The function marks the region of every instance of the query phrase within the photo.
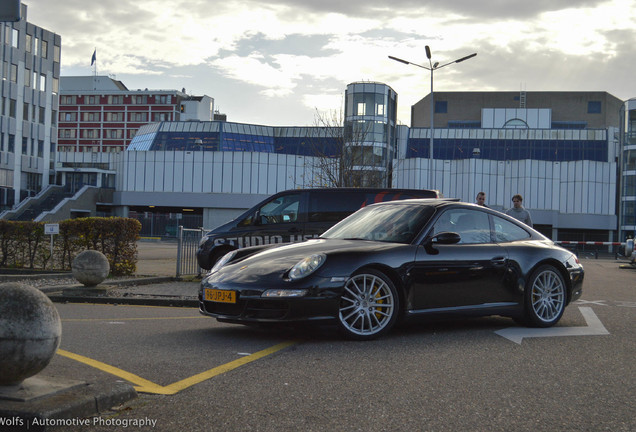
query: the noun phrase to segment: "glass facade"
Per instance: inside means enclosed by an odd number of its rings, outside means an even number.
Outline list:
[[[127,151],[235,151],[288,154],[300,156],[315,156],[321,154],[327,157],[336,157],[339,153],[339,143],[336,132],[332,132],[327,128],[295,127],[285,127],[281,128],[213,121],[211,122],[171,122],[155,123],[141,127],[129,146]]]
[[[621,169],[622,169],[621,178],[622,182],[621,187],[619,234],[621,241],[627,238],[633,238],[636,234],[636,99],[626,101],[621,109],[620,120],[621,121],[619,137],[622,153]]]
[[[492,160],[518,160],[529,159],[551,161],[566,161],[587,160],[608,162],[608,143],[606,138],[602,140],[574,139],[567,140],[547,139],[535,139],[493,138],[485,139],[463,138],[435,138],[434,143],[434,158],[449,160],[470,158],[479,155],[480,158]],[[409,137],[407,145],[406,158],[429,158],[429,138],[413,138]]]
[[[397,94],[388,86],[382,83],[358,82],[347,85],[345,103],[344,144],[346,149],[343,166],[349,172],[347,176],[351,183],[346,186],[374,186],[385,187],[391,184],[391,163],[396,151],[396,138]]]

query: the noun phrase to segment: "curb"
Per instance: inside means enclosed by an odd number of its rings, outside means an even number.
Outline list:
[[[56,295],[56,293],[47,294],[51,301],[57,303],[81,303],[102,304],[125,305],[162,306],[160,307],[180,307],[199,308],[199,303],[198,299],[188,299],[169,297],[171,298],[127,297],[109,297],[103,296],[99,297],[93,296],[80,296]]]
[[[110,281],[106,280],[104,285],[120,287],[125,286],[134,286],[177,281],[177,278],[165,276],[153,276],[151,277],[143,277]],[[76,284],[72,285],[60,285],[40,287],[39,290],[45,293],[61,292],[65,289],[84,288],[84,285],[80,284]]]
[[[123,382],[100,382],[91,383],[49,396],[26,402],[20,402],[4,400],[0,400],[0,417],[12,419],[16,418],[16,424],[3,430],[14,431],[21,431],[25,430],[36,431],[58,430],[57,426],[53,428],[41,424],[48,420],[61,419],[84,419],[91,416],[96,416],[111,409],[115,406],[136,398],[139,396],[131,384]],[[38,424],[33,423],[37,420]]]

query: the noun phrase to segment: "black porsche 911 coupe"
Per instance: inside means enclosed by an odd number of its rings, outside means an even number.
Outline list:
[[[347,336],[361,340],[372,339],[387,333],[397,321],[414,316],[460,314],[477,316],[502,315],[528,326],[548,327],[558,322],[568,304],[581,296],[584,270],[576,256],[519,221],[495,210],[449,199],[415,199],[375,204],[365,207],[337,224],[318,238],[295,244],[257,246],[232,251],[219,260],[202,282],[199,294],[200,312],[221,321],[242,324],[334,320]]]

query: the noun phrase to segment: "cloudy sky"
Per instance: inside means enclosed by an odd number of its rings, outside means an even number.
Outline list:
[[[218,1],[196,0],[22,0],[28,7],[28,21],[62,36],[62,76],[84,76],[94,74],[90,62],[94,49],[97,53],[97,73],[119,79],[130,89],[186,89],[187,94],[213,96],[217,109],[227,114],[230,121],[278,126],[315,125],[317,113],[340,112],[346,85],[356,81],[376,81],[386,83],[398,93],[398,120],[410,125],[410,106],[430,92],[430,76],[427,70],[389,60],[389,55],[426,65],[425,45],[431,46],[433,62],[446,63],[476,51],[478,56],[462,63],[449,65],[435,73],[435,91],[483,90],[530,91],[548,90],[607,91],[623,100],[636,96],[636,25],[636,1],[632,0],[370,0],[276,0],[270,1],[230,0]]]

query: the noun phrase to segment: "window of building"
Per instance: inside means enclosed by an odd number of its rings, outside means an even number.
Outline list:
[[[31,72],[29,69],[25,69],[24,72],[24,83],[25,87],[30,87],[31,83]]]
[[[17,65],[13,64],[11,64],[10,67],[10,81],[16,83],[17,81]]]
[[[99,121],[99,116],[98,118],[99,113],[93,112],[87,112],[83,113],[83,121],[91,121],[89,122]]]
[[[29,121],[29,104],[27,103],[23,103],[23,120],[25,121]]]
[[[51,124],[54,126],[58,125],[57,124],[57,112],[56,110],[52,110],[51,113]]]
[[[24,156],[25,155],[28,153],[28,139],[27,137],[23,137],[22,140],[22,147],[21,152]]]
[[[45,122],[45,108],[43,107],[39,107],[39,122],[40,124],[44,124]]]
[[[74,129],[62,129],[61,132],[62,132],[61,135],[63,138],[76,138],[76,130]]]
[[[115,104],[119,105],[123,104],[123,95],[109,95],[108,98],[108,104]]]
[[[11,36],[11,27],[9,26],[5,26],[5,36],[4,43],[6,44],[10,44]]]
[[[602,106],[601,101],[588,101],[588,113],[591,114],[597,114],[601,113],[602,110]]]
[[[120,129],[109,129],[111,130],[106,130],[106,138],[115,139],[121,139],[123,136],[123,131]]]
[[[11,42],[11,46],[15,48],[18,48],[19,33],[17,29],[12,29],[12,35]]]
[[[9,73],[8,62],[3,62],[2,69],[2,79],[5,80],[6,80],[9,75]]]
[[[30,34],[26,34],[25,41],[25,48],[26,52],[30,53],[32,50],[32,46],[31,48],[32,42],[32,37]]]
[[[434,109],[435,113],[446,113],[448,112],[448,108],[447,105],[448,105],[447,101],[435,101],[435,107]]]
[[[76,96],[72,96],[66,95],[68,96],[62,96],[61,99],[61,103],[64,105],[75,105],[76,103]]]
[[[107,121],[116,122],[122,122],[123,120],[123,112],[108,112],[106,115],[106,119]]]
[[[147,120],[147,113],[131,113],[131,121],[140,122],[146,122]]]
[[[42,58],[48,58],[48,42],[43,40],[41,42],[41,54]]]
[[[32,78],[33,87],[34,89],[38,89],[37,84],[38,86],[38,73],[35,71],[33,71],[33,80]]]
[[[44,140],[38,140],[38,145],[37,156],[39,157],[43,157]]]
[[[15,135],[13,134],[9,134],[8,141],[8,152],[14,153],[15,151]]]
[[[133,104],[147,104],[147,95],[136,95],[131,98]]]
[[[73,112],[68,112],[64,113],[64,121],[68,121],[73,122],[77,121],[77,113]]]
[[[16,116],[16,100],[14,99],[10,99],[9,102],[9,116],[13,118],[17,117]]]
[[[39,40],[36,36],[33,40],[33,53],[34,55],[38,55],[38,50]]]
[[[42,74],[40,74],[40,89],[41,91],[45,91],[46,89],[46,75]]]
[[[53,78],[52,81],[52,91],[54,94],[58,94],[59,92],[59,79],[57,78]]]
[[[59,64],[61,57],[61,50],[60,46],[56,45],[54,45],[54,62],[58,62]]]

